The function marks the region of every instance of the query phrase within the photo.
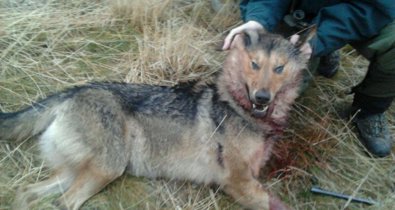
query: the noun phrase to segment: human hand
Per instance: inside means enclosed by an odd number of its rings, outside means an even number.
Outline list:
[[[249,30],[264,30],[263,26],[259,23],[255,21],[249,21],[231,30],[229,34],[226,37],[223,45],[222,50],[229,50],[232,45],[233,40],[236,35],[244,31]]]
[[[305,55],[307,59],[310,59],[312,53],[312,49],[311,45],[307,42],[305,42],[299,49],[303,55]],[[290,41],[292,44],[296,44],[298,41],[300,37],[299,35],[295,34],[291,36]]]

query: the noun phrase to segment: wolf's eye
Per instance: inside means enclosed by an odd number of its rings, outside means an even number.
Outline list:
[[[254,70],[259,70],[260,68],[258,64],[253,61],[252,60],[251,65]]]
[[[283,72],[284,66],[279,66],[275,68],[274,71],[275,73],[280,74]]]

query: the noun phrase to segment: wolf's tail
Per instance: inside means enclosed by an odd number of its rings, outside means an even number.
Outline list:
[[[17,140],[25,138],[36,135],[40,133],[46,129],[54,119],[56,115],[55,114],[53,107],[49,107],[41,105],[37,106],[32,106],[23,110],[17,112],[9,113],[0,113],[0,140],[9,139],[17,139]],[[49,103],[45,105],[50,105]]]

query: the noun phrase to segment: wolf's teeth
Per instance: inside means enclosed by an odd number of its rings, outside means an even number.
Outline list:
[[[266,106],[260,111],[262,112],[266,112],[268,108],[268,106]]]
[[[258,112],[265,112],[267,110],[268,106],[266,106],[261,109],[257,109]]]
[[[268,110],[268,104],[267,106],[263,106],[259,105],[259,106],[255,104],[252,104],[253,108],[254,109],[259,112],[266,112],[267,108]],[[259,109],[260,108],[262,109]]]

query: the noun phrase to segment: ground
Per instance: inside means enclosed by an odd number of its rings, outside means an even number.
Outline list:
[[[225,33],[240,22],[236,5],[227,3],[219,12],[213,10],[210,1],[198,0],[74,0],[67,1],[53,0],[2,0],[0,4],[0,111],[5,112],[15,111],[55,92],[91,81],[117,81],[169,85],[199,79],[208,79],[220,69],[225,53],[218,50]],[[260,178],[267,188],[295,209],[392,209],[395,204],[394,187],[395,175],[394,155],[380,159],[370,158],[362,148],[349,120],[340,118],[337,113],[351,102],[353,96],[347,94],[350,87],[357,84],[366,72],[367,62],[351,48],[347,47],[341,50],[342,58],[340,71],[333,80],[315,76],[306,92],[299,98],[292,114],[285,138],[277,143],[275,153],[268,167],[263,170]],[[183,181],[153,180],[124,175],[86,203],[81,209],[240,209],[239,205],[216,188]],[[18,187],[44,179],[50,174],[39,156],[35,137],[19,142],[0,140],[0,209],[9,209]],[[372,206],[312,194],[309,189],[314,185],[333,191],[376,200],[379,204]],[[35,209],[53,209],[54,196],[42,199]],[[391,131],[395,132],[394,119],[394,106],[388,114]]]

